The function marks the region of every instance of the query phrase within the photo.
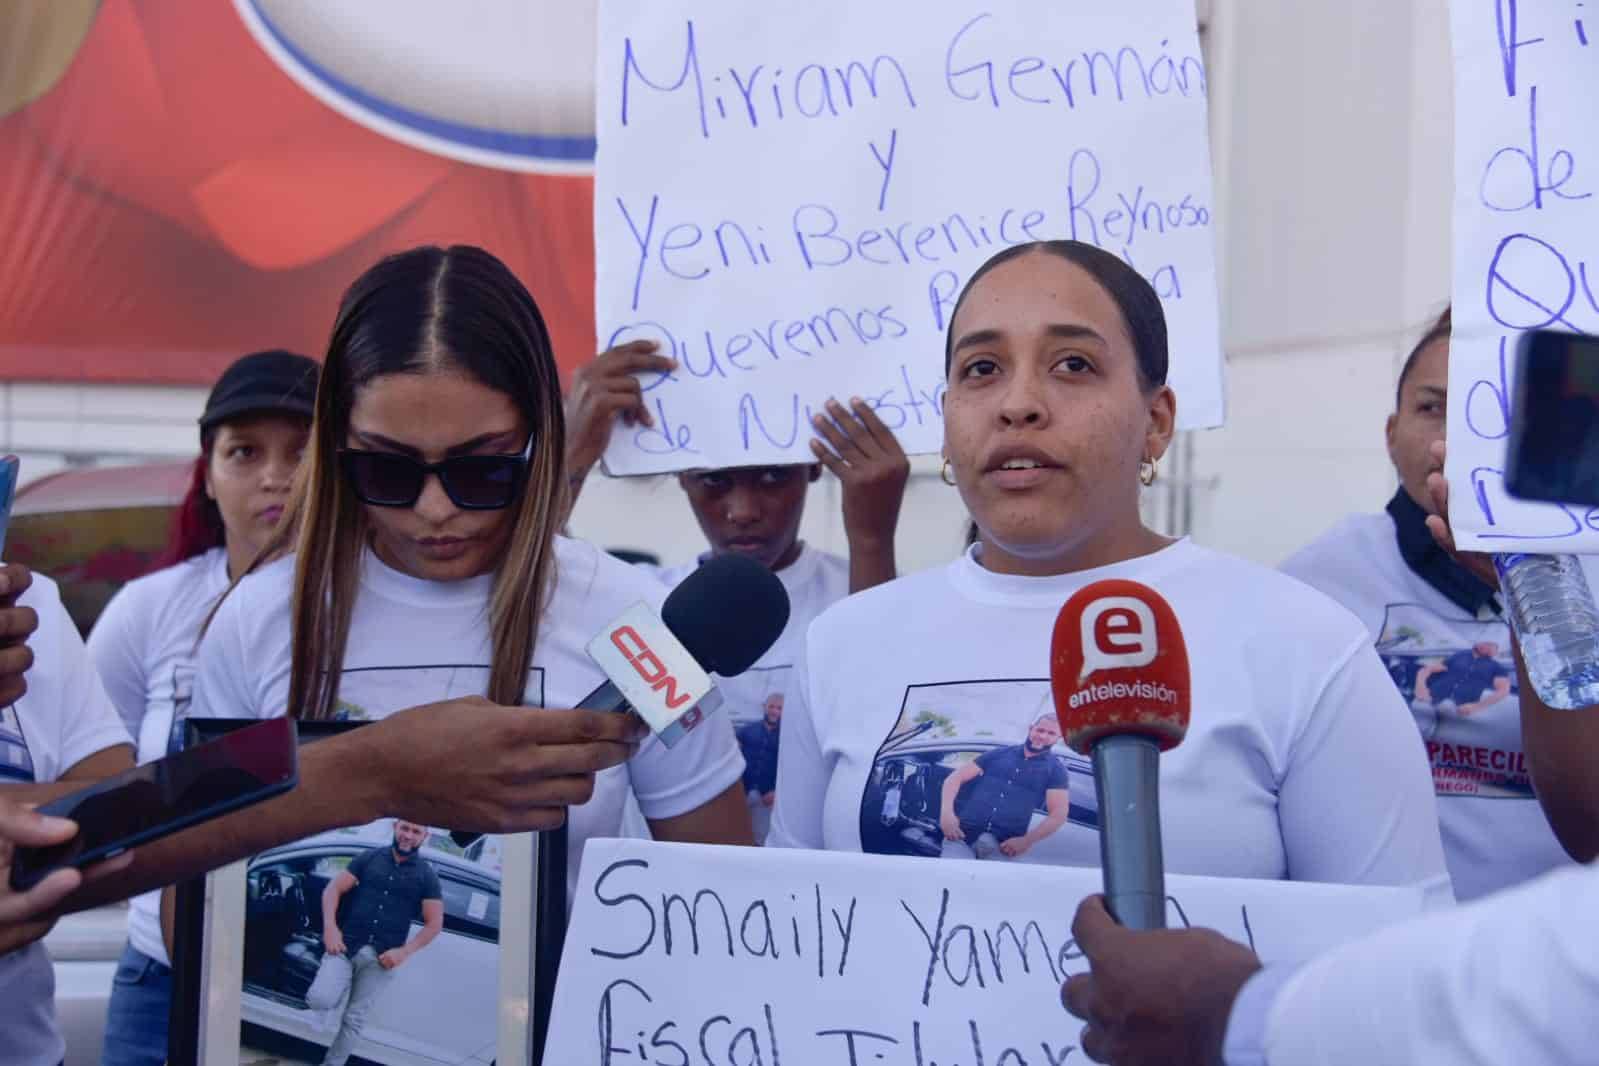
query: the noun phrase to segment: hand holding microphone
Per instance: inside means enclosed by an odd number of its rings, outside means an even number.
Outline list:
[[[1051,688],[1064,741],[1075,751],[1092,757],[1099,814],[1102,870],[1107,908],[1120,924],[1137,929],[1159,929],[1165,926],[1164,871],[1159,814],[1158,753],[1176,746],[1185,736],[1189,720],[1190,680],[1186,649],[1175,614],[1168,603],[1149,587],[1127,580],[1103,580],[1083,587],[1066,602],[1056,620],[1051,647]]]

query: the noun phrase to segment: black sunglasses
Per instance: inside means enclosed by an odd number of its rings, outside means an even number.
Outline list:
[[[465,455],[430,464],[405,454],[344,448],[338,453],[344,471],[356,496],[366,504],[387,507],[412,507],[420,496],[428,475],[437,476],[445,492],[455,505],[464,510],[490,510],[506,508],[517,496],[524,484],[534,441],[531,434],[527,444],[519,455]]]

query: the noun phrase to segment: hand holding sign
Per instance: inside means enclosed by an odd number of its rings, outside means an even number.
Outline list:
[[[655,341],[641,340],[616,346],[604,352],[575,372],[565,400],[567,468],[570,481],[579,482],[601,457],[609,443],[613,426],[619,420],[624,427],[638,425],[652,427],[656,424],[643,397],[642,374],[666,374],[678,366],[673,360],[659,353],[659,346]]]

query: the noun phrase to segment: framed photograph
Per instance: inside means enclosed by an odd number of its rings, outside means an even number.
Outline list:
[[[462,847],[445,828],[387,818],[368,825],[331,831],[273,848],[178,887],[174,917],[171,1060],[281,1066],[344,1062],[402,1066],[527,1063],[531,1055],[533,842],[530,835],[476,837]],[[187,720],[187,743],[211,740],[249,721],[195,718]],[[300,722],[302,745],[365,724],[358,722]]]

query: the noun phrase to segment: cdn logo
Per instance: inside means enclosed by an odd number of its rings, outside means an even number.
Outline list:
[[[1099,670],[1146,666],[1156,658],[1158,646],[1154,613],[1148,604],[1136,598],[1124,596],[1107,596],[1094,601],[1085,608],[1081,620],[1081,637],[1083,664],[1080,680],[1084,680]]]
[[[628,625],[623,625],[612,632],[610,640],[653,692],[665,691],[665,704],[670,709],[675,710],[692,699],[690,693],[679,691],[679,682],[633,627]]]

